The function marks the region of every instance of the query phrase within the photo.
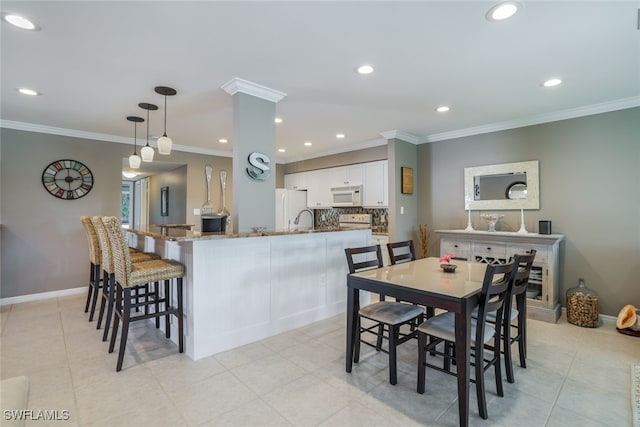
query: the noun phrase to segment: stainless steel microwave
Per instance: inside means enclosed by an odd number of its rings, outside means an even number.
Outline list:
[[[331,188],[332,202],[332,207],[345,207],[362,206],[362,185],[358,186],[354,186],[338,187]]]

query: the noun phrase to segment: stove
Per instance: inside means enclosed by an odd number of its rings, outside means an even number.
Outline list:
[[[339,214],[339,227],[343,229],[366,229],[371,228],[372,224],[372,214]]]

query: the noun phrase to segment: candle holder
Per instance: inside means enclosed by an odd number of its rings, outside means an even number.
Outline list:
[[[471,210],[469,206],[469,199],[467,198],[465,198],[465,208],[467,209],[468,213],[468,222],[467,226],[464,231],[470,232],[471,231],[475,231],[472,224],[471,220],[471,216],[470,212]]]
[[[521,221],[520,228],[517,233],[522,234],[528,234],[528,230],[527,232],[524,222],[524,219],[523,210],[521,207]]]

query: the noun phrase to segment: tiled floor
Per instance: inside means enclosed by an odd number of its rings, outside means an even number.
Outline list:
[[[388,385],[387,356],[364,347],[360,363],[348,375],[344,370],[345,319],[342,315],[196,362],[178,353],[176,347],[148,324],[137,324],[131,334],[123,371],[115,373],[116,354],[107,354],[107,345],[84,312],[84,295],[1,307],[1,378],[27,374],[31,379],[30,410],[69,410],[69,421],[30,421],[29,426],[290,426],[453,426],[458,424],[455,378],[427,369],[427,391],[423,396],[415,392],[417,351],[414,342],[402,344],[399,356],[399,381],[397,386]],[[529,320],[529,352],[527,370],[515,366],[516,384],[505,383],[505,398],[497,397],[490,372],[487,383],[489,421],[478,418],[473,387],[471,397],[471,426],[630,426],[632,422],[630,390],[631,365],[640,363],[640,339],[618,334],[610,323],[593,330],[577,327],[562,319],[557,325]]]

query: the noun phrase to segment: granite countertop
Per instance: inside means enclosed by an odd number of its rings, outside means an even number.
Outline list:
[[[169,241],[182,241],[205,240],[210,240],[232,238],[277,236],[284,235],[308,234],[329,232],[346,231],[354,231],[351,229],[345,229],[338,227],[327,227],[312,229],[286,230],[269,230],[231,234],[227,234],[219,232],[207,232],[193,231],[182,228],[175,228],[163,226],[150,226],[143,230],[135,229],[126,229],[126,231],[142,236],[147,236],[161,239]]]

